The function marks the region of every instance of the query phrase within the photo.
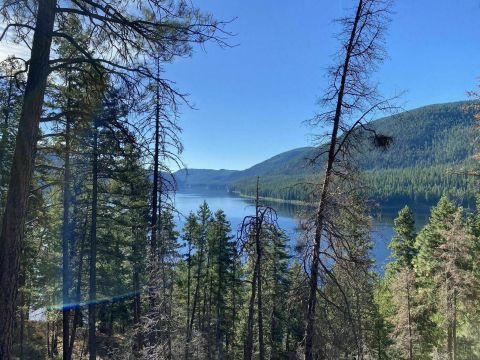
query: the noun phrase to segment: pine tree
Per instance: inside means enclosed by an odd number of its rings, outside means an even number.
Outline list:
[[[434,256],[440,260],[434,269],[434,281],[437,289],[438,309],[441,315],[441,320],[440,325],[446,334],[446,346],[444,350],[449,360],[457,359],[458,349],[458,334],[459,324],[462,322],[460,308],[464,305],[466,300],[471,299],[476,290],[478,283],[472,273],[472,262],[473,238],[468,234],[464,221],[464,215],[461,209],[457,209],[453,219],[445,224],[447,228],[441,233],[445,240],[434,251]]]
[[[394,221],[394,228],[395,234],[388,247],[392,250],[392,256],[394,260],[394,264],[401,268],[406,267],[413,267],[413,260],[416,254],[415,245],[415,240],[416,236],[415,229],[415,221],[412,213],[408,206],[405,206],[398,214]]]

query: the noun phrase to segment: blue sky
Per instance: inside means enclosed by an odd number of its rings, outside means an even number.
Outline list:
[[[185,147],[184,159],[189,168],[214,168],[243,169],[283,151],[311,144],[311,135],[315,130],[303,125],[303,121],[312,117],[319,109],[316,103],[326,84],[325,70],[332,62],[332,57],[338,45],[334,38],[335,28],[332,20],[345,12],[352,4],[351,0],[335,1],[306,0],[296,1],[262,0],[202,0],[194,3],[221,20],[237,19],[226,28],[237,35],[229,43],[239,45],[233,48],[221,49],[213,44],[196,50],[192,57],[178,60],[166,68],[167,76],[174,81],[181,90],[189,93],[196,110],[182,108],[181,124],[184,130],[183,139]],[[387,96],[399,91],[406,91],[400,103],[407,109],[429,104],[466,99],[465,91],[473,88],[480,74],[480,0],[396,0],[393,18],[386,40],[389,58],[382,65],[377,75],[383,94]]]

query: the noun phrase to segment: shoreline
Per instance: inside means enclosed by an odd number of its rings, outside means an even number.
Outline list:
[[[299,200],[289,200],[278,198],[267,197],[259,196],[259,199],[272,202],[288,204],[304,206],[310,206],[307,202]],[[255,196],[251,195],[247,195],[242,193],[238,191],[230,191],[230,193],[237,195],[243,198],[250,199],[255,199]]]

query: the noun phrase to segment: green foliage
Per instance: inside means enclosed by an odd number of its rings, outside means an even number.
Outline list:
[[[401,359],[409,359],[409,352],[413,351],[413,358],[424,359],[440,358],[475,359],[479,358],[477,325],[480,319],[477,305],[478,297],[479,276],[475,269],[478,263],[478,236],[477,225],[478,210],[466,217],[462,209],[449,200],[447,196],[443,196],[432,210],[429,221],[416,236],[410,211],[406,208],[401,210],[395,222],[395,234],[390,245],[393,251],[393,261],[388,267],[385,275],[377,288],[376,297],[383,318],[387,320],[386,330],[392,342],[388,348],[390,356]]]
[[[412,267],[412,263],[416,253],[414,245],[416,235],[415,232],[415,223],[413,214],[409,208],[406,205],[399,213],[397,218],[394,221],[394,226],[395,234],[388,247],[392,250],[392,257],[394,258],[394,262],[400,267]]]
[[[414,264],[416,272],[423,278],[432,280],[431,279],[432,272],[440,259],[434,255],[436,250],[445,241],[444,232],[448,230],[448,222],[452,221],[457,210],[456,206],[449,200],[447,196],[442,196],[442,197],[436,206],[432,209],[428,224],[419,232],[415,245],[418,253],[415,259]]]
[[[373,121],[370,126],[380,133],[393,136],[393,144],[386,150],[374,149],[368,134],[359,135],[364,137],[356,163],[362,171],[365,188],[365,195],[376,199],[403,202],[407,200],[425,201],[430,203],[438,200],[444,193],[461,201],[474,199],[476,192],[476,183],[464,173],[475,166],[470,157],[474,154],[475,135],[474,126],[476,109],[466,102],[432,105],[404,112],[400,114]],[[248,169],[240,171],[194,169],[189,177],[180,176],[179,186],[193,186],[224,188],[248,196],[254,196],[256,177],[262,176],[262,185],[260,192],[261,197],[305,201],[312,191],[311,183],[318,183],[318,179],[314,175],[324,163],[324,145],[318,148],[308,147],[291,150],[273,157]],[[310,163],[315,158],[315,166]]]

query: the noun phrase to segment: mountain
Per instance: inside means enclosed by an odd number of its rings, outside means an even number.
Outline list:
[[[235,174],[241,172],[236,170],[229,170],[223,169],[219,170],[203,169],[181,169],[175,173],[175,177],[177,184],[179,188],[194,187],[217,188],[225,188],[227,184],[231,182],[234,178]]]
[[[388,200],[400,198],[427,200],[434,200],[446,192],[462,200],[474,197],[474,183],[457,172],[474,164],[471,158],[474,150],[477,133],[475,128],[474,111],[470,102],[456,102],[453,103],[430,105],[373,121],[370,126],[379,133],[393,136],[393,143],[388,150],[375,149],[367,133],[363,134],[359,153],[356,160],[363,172],[368,195],[379,199]],[[193,169],[180,171],[176,173],[180,189],[184,187],[207,187],[224,188],[251,196],[255,190],[255,178],[261,176],[261,196],[293,200],[302,200],[306,192],[304,187],[295,186],[318,172],[309,162],[322,150],[322,146],[299,148],[284,152],[242,171]]]

